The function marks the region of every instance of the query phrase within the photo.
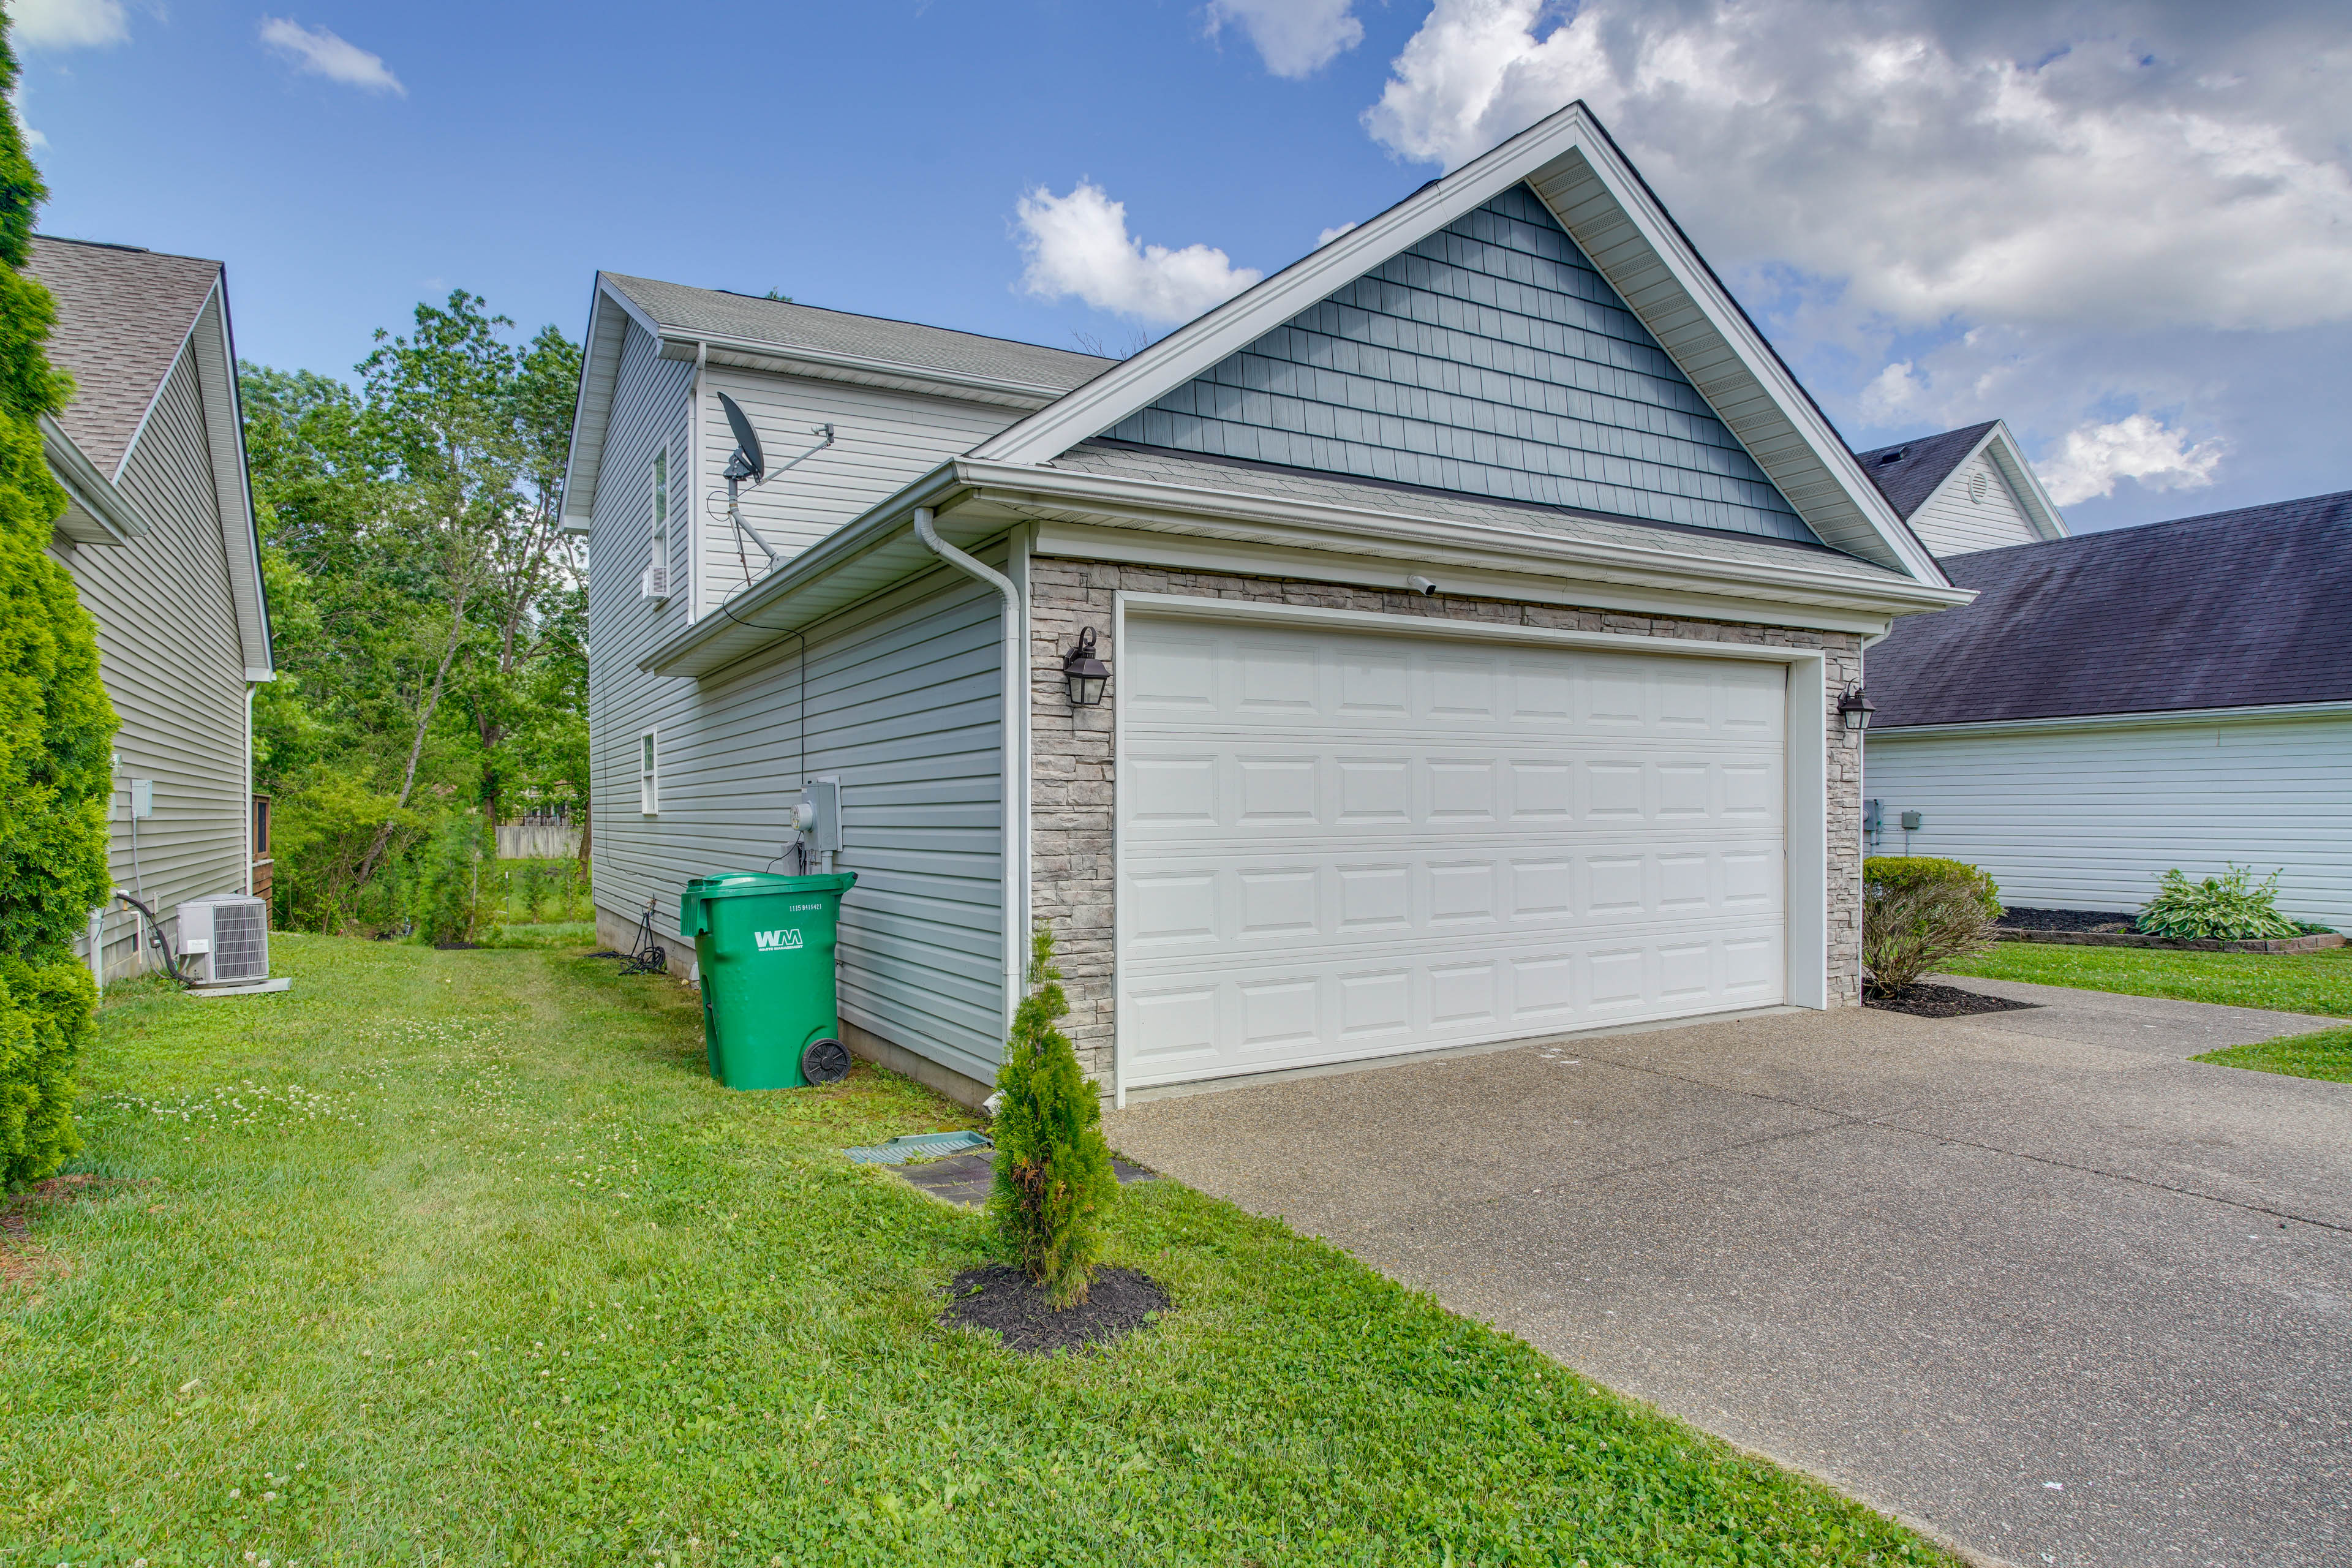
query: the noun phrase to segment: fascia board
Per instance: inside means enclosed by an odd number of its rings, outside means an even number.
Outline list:
[[[217,274],[207,309],[217,309],[217,367],[207,374],[204,354],[196,356],[200,378],[216,382],[207,401],[208,423],[216,416],[225,424],[213,444],[216,465],[224,463],[234,474],[215,473],[226,552],[232,566],[248,580],[251,626],[241,626],[247,670],[274,668],[274,641],[270,626],[258,532],[244,435],[245,425],[224,266]],[[246,595],[232,595],[242,612]]]
[[[2264,721],[2352,720],[2352,700],[2236,708],[2156,710],[1874,728],[1868,731],[1871,740],[1922,740],[2060,731],[2187,727]]]
[[[1851,450],[1604,132],[1597,124],[1528,178],[1529,183],[1715,409],[1825,541],[1869,559],[1868,540],[1834,537],[1822,526],[1818,498],[1824,489],[1853,510],[1885,553],[1877,563],[1895,566],[1925,584],[1947,584],[1942,568],[1864,472]],[[1639,237],[1640,251],[1656,258],[1672,279],[1670,289],[1622,284],[1638,256],[1629,239],[1587,245],[1595,214],[1564,205],[1544,187],[1572,188],[1546,175],[1573,176],[1580,161],[1608,202]],[[1760,447],[1740,395],[1766,398],[1801,445],[1797,454]]]
[[[586,532],[593,515],[601,467],[601,455],[610,416],[628,320],[644,321],[641,313],[598,272],[593,282],[569,452],[564,473],[561,526],[568,532]]]
[[[638,669],[656,675],[699,677],[749,657],[831,610],[796,616],[789,605],[824,580],[911,532],[912,511],[919,506],[944,510],[963,488],[952,464],[945,464],[922,476],[720,605],[639,659]]]
[[[779,344],[763,340],[688,331],[683,328],[668,327],[661,329],[661,358],[692,361],[699,345],[726,353],[742,368],[905,390],[961,401],[975,401],[1029,409],[1042,408],[1064,395],[1060,388],[866,357]]]
[[[2038,532],[2050,541],[2072,536],[2062,514],[2004,422],[1997,420],[1988,442],[1996,451],[1996,459],[2033,520]]]
[[[1725,592],[1727,585],[1829,603],[1916,613],[1965,605],[1975,598],[1973,591],[1894,577],[1861,579],[1846,573],[1722,560],[1674,551],[1535,534],[1445,518],[1419,518],[1404,513],[967,458],[954,463],[960,478],[982,499],[1018,509],[1045,502],[1083,506],[1110,519],[1138,519],[1165,526],[1239,524],[1234,537],[1264,539],[1276,529],[1296,540],[1320,539],[1326,548],[1360,553],[1369,543],[1382,542],[1402,548],[1408,559],[1452,561],[1470,550],[1517,570]]]
[[[1416,597],[1407,576],[1438,571],[1443,592],[1466,596],[1652,617],[1763,625],[1883,637],[1894,618],[1892,611],[1799,603],[1787,595],[1744,595],[1731,586],[1712,592],[1536,573],[1517,563],[1491,563],[1470,557],[1433,566],[1424,557],[1369,548],[1341,552],[1326,541],[1305,546],[1258,537],[1212,536],[1203,531],[1036,518],[1032,553],[1113,562],[1179,572],[1303,579]]]
[[[50,416],[44,413],[37,417],[45,455],[52,472],[75,503],[105,531],[105,538],[85,538],[74,534],[77,542],[118,546],[152,531],[149,521],[80,450]]]

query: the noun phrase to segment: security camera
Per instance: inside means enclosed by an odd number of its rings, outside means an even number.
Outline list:
[[[1433,595],[1438,592],[1438,586],[1434,581],[1420,575],[1408,576],[1407,583],[1409,588],[1424,595]]]

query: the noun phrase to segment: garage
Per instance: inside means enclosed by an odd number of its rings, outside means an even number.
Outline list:
[[[1227,619],[1137,612],[1122,621],[1117,824],[1118,1080],[1124,1089],[1814,999],[1791,994],[1789,858],[1790,688],[1820,680],[1777,652],[1599,636],[1553,640],[1379,626],[1401,617],[1280,615]]]

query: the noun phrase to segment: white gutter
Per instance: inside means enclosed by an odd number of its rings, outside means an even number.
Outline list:
[[[103,542],[117,546],[151,532],[151,524],[140,511],[83,453],[50,416],[43,413],[37,417],[46,458],[53,475],[79,505],[114,537]]]
[[[1973,737],[2055,731],[2205,726],[2230,723],[2309,721],[2352,718],[2352,700],[2324,700],[2246,707],[2142,710],[1874,728],[1868,733],[1878,739],[1929,739]]]
[[[919,507],[913,510],[914,534],[929,551],[944,562],[996,590],[1003,603],[1002,654],[1001,744],[1004,826],[1002,838],[1005,1023],[1008,1029],[1024,990],[1028,930],[1028,737],[1023,719],[1027,668],[1027,623],[1021,594],[1011,580],[939,537],[931,507]]]

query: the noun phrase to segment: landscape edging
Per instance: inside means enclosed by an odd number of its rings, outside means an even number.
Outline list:
[[[2309,934],[2288,939],[2231,941],[2218,939],[2173,939],[2130,933],[2003,929],[1996,932],[2000,940],[2056,944],[2125,947],[2281,954],[2305,953],[2341,946],[2347,940],[2342,934]]]

